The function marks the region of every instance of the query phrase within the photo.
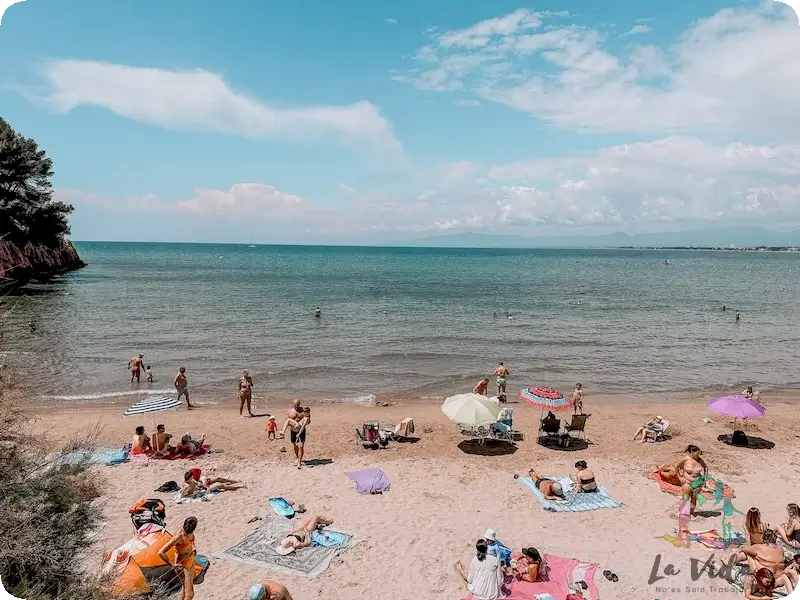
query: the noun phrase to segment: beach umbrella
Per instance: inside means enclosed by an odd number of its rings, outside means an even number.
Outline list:
[[[757,418],[762,416],[766,413],[766,408],[753,400],[740,395],[732,395],[717,398],[708,402],[708,407],[716,413],[731,417],[735,419],[740,419]]]
[[[500,406],[495,404],[488,397],[472,393],[455,395],[447,398],[441,408],[443,413],[454,423],[475,427],[496,422],[501,411]]]
[[[124,416],[135,416],[149,413],[153,413],[154,423],[155,425],[155,413],[163,411],[175,409],[181,407],[181,402],[175,398],[163,397],[151,397],[140,401],[132,405],[124,412]]]
[[[544,410],[566,410],[573,406],[572,399],[563,395],[561,392],[548,387],[532,387],[530,388],[522,389],[519,393],[520,398],[529,404],[542,408]]]

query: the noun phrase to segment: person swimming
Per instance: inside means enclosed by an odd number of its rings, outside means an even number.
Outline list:
[[[314,314],[315,318],[321,318],[321,309],[319,306],[315,309]]]

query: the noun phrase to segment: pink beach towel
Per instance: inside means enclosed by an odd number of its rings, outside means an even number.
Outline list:
[[[505,600],[531,600],[538,594],[548,593],[554,598],[558,600],[565,598],[570,594],[569,585],[584,580],[589,588],[584,593],[585,600],[599,600],[599,595],[594,582],[597,565],[584,563],[575,559],[563,558],[550,555],[545,555],[548,567],[548,581],[544,582],[531,583],[513,580],[506,586],[510,594]],[[464,600],[473,600],[471,593]]]

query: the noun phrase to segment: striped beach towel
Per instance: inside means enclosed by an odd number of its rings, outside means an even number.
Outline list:
[[[547,500],[530,477],[520,477],[519,481],[531,491],[545,510],[553,512],[580,512],[604,509],[620,508],[622,504],[611,498],[606,489],[598,484],[598,493],[575,493],[570,491],[574,484],[569,478],[561,477],[549,477],[547,478],[560,483],[565,492],[566,500],[562,502]]]
[[[181,402],[175,398],[163,397],[156,397],[154,398],[147,398],[134,404],[124,412],[124,416],[132,416],[174,409],[182,406]]]

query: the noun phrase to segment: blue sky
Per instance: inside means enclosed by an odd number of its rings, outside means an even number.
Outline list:
[[[279,242],[372,242],[458,232],[584,235],[614,231],[639,232],[747,223],[776,227],[800,223],[800,71],[800,32],[795,14],[781,3],[671,2],[658,5],[631,2],[535,4],[512,2],[347,2],[263,3],[56,1],[27,0],[8,8],[0,26],[0,99],[3,117],[46,149],[55,162],[57,194],[77,206],[72,220],[75,239]]]

